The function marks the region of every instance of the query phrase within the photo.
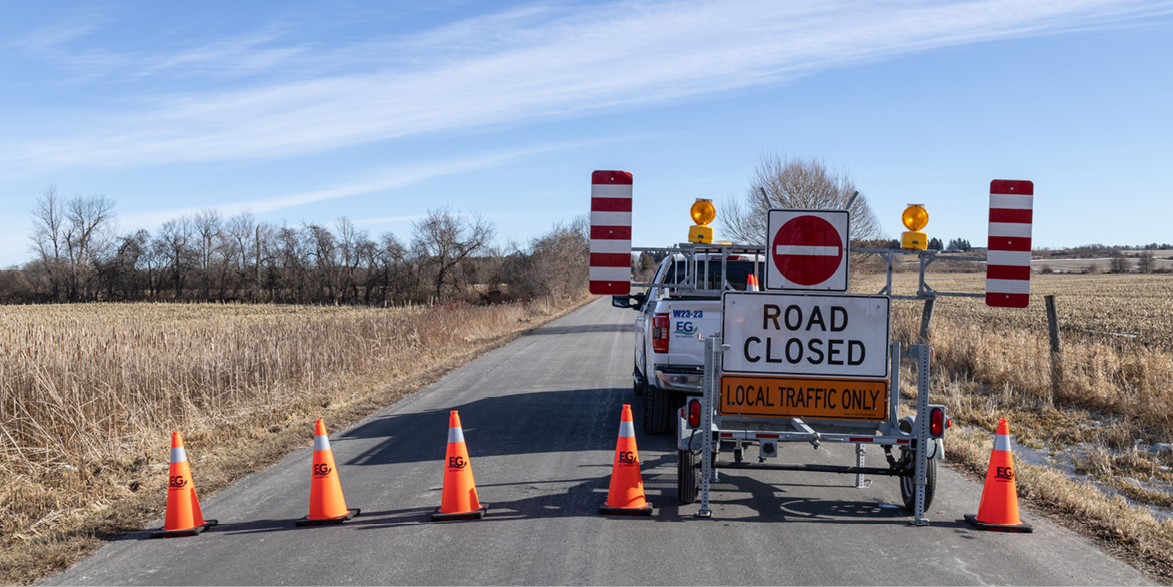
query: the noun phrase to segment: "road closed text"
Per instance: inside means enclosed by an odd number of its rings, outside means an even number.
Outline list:
[[[725,294],[724,341],[731,347],[724,355],[724,370],[732,372],[826,376],[883,377],[887,375],[888,312],[889,300],[876,296],[845,296],[747,295],[737,296]]]
[[[722,376],[721,381],[719,410],[722,415],[732,415],[882,421],[888,416],[888,382],[884,380],[839,380],[768,377]]]

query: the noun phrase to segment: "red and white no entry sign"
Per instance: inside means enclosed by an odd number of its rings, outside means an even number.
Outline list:
[[[767,257],[766,289],[797,290],[842,291],[847,290],[849,214],[845,211],[778,209],[768,211],[768,241],[769,249]]]

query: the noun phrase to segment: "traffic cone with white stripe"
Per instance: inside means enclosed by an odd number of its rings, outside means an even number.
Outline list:
[[[651,515],[654,506],[646,500],[641,475],[633,421],[630,405],[625,404],[622,411],[620,427],[607,501],[600,508],[600,514]]]
[[[750,273],[747,278],[747,283],[745,291],[750,292],[756,292],[760,291],[758,281],[755,274]]]
[[[980,530],[1029,533],[1034,529],[1020,520],[1014,476],[1012,454],[1007,419],[999,419],[995,440],[977,516],[966,514],[964,519]]]
[[[217,524],[216,520],[204,520],[195,491],[182,437],[178,431],[173,432],[166,507],[165,523],[162,529],[151,533],[152,538],[196,535]]]
[[[482,518],[486,514],[488,505],[479,502],[471,467],[458,413],[455,409],[450,414],[449,432],[442,495],[442,506],[432,514],[432,521],[444,521]]]
[[[323,420],[317,419],[315,425],[313,464],[311,479],[310,509],[307,517],[295,522],[297,526],[314,525],[340,524],[360,514],[361,509],[347,509]]]

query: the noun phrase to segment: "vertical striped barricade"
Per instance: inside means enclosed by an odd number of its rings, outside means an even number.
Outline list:
[[[986,304],[991,307],[1026,308],[1029,302],[1031,245],[1033,202],[1033,182],[1021,180],[993,180],[990,185],[990,198],[986,294]]]
[[[590,292],[597,295],[626,295],[630,293],[631,271],[632,174],[624,171],[593,171],[592,176],[591,203],[591,228],[589,282]]]

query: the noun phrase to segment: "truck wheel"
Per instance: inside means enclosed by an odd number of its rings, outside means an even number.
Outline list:
[[[645,432],[649,434],[664,434],[669,432],[672,412],[669,393],[654,386],[647,386],[645,397],[644,421],[643,426]]]
[[[924,510],[927,512],[930,508],[935,492],[937,472],[937,461],[933,459],[927,460],[926,475],[925,497]],[[914,512],[915,506],[915,495],[916,485],[915,476],[908,476],[906,477],[900,477],[900,485],[901,495],[904,505],[910,512]],[[915,453],[911,453],[912,458],[915,459]]]
[[[681,505],[687,505],[694,502],[699,492],[699,485],[698,481],[700,468],[700,457],[689,450],[678,450],[677,467],[677,494]]]

